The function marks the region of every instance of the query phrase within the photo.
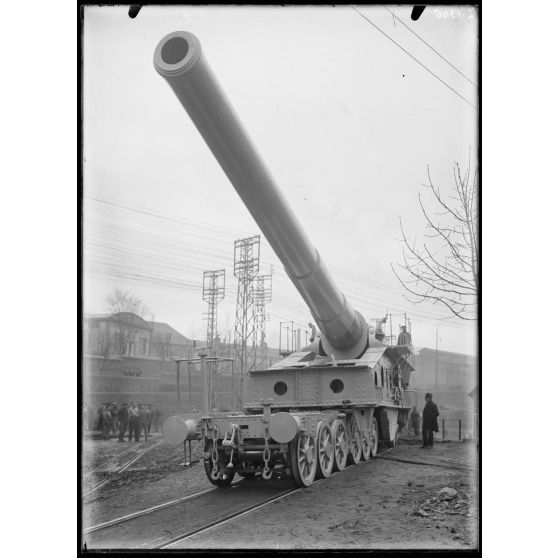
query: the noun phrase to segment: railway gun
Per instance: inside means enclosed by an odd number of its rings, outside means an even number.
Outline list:
[[[365,318],[355,310],[334,282],[318,252],[312,244],[259,155],[206,62],[198,39],[190,32],[178,31],[166,35],[157,45],[154,55],[154,68],[168,83],[275,252],[316,322],[320,335],[313,343],[266,369],[248,371],[245,385],[243,413],[219,413],[209,409],[209,395],[205,389],[202,413],[169,417],[162,428],[165,441],[174,445],[196,439],[204,442],[204,464],[208,480],[216,486],[229,486],[236,474],[243,477],[261,476],[268,480],[274,475],[292,475],[298,487],[310,486],[316,478],[327,477],[351,464],[376,456],[379,443],[394,445],[410,409],[409,377],[413,369],[407,358],[413,349],[410,345],[388,346],[382,342],[383,335],[371,333]]]

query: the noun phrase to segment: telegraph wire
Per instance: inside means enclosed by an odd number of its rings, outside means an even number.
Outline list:
[[[356,12],[364,19],[379,31],[387,38],[403,51],[422,67],[443,84],[452,91],[459,97],[475,109],[478,109],[478,107],[469,101],[433,72],[397,42],[357,9],[353,6],[350,7]]]
[[[425,40],[419,35],[402,20],[394,13],[386,7],[384,8],[405,27],[433,51],[463,77],[473,85],[477,87],[479,86],[475,83],[463,73],[433,47]]]
[[[123,261],[137,273],[129,273],[128,279],[175,288],[185,287],[184,278],[189,277],[196,282],[200,280],[196,275],[209,265],[222,265],[222,260],[230,258],[229,251],[215,248],[199,248],[166,236],[143,231],[136,231],[126,234],[126,225],[121,227],[111,222],[90,222],[86,221],[86,246],[94,249],[86,253],[111,260],[107,264],[112,266],[112,271],[118,266],[120,278],[127,273],[122,270]],[[400,301],[396,302],[393,296],[400,293],[340,268],[332,268],[342,291],[352,300],[360,301],[359,307],[387,306],[396,311],[404,311],[405,307]],[[276,302],[289,311],[305,316],[309,315],[294,301],[295,287],[281,274],[277,274],[276,279],[289,294],[281,301],[274,297]],[[170,221],[166,216],[124,204],[106,202],[110,205],[133,212],[148,213],[160,220]],[[418,320],[437,321],[441,317],[422,310],[414,310],[414,314]],[[187,254],[195,254],[196,260],[200,258],[209,263],[203,267],[193,266],[188,259]],[[369,292],[371,288],[386,290],[390,295],[361,295],[363,287]],[[199,235],[222,245],[225,241],[213,236]],[[180,280],[168,277],[168,271],[175,271],[180,274]],[[163,227],[174,234],[178,231],[184,234],[182,230],[172,227]],[[198,292],[193,284],[188,284],[188,292]],[[101,262],[96,261],[95,274],[101,274],[99,267]],[[278,261],[268,244],[272,262]],[[172,220],[189,224],[186,219],[178,217]],[[196,225],[210,230],[214,227],[200,223]],[[141,274],[149,274],[148,281],[141,281]],[[230,231],[226,231],[219,227],[227,237],[227,243],[230,239]],[[121,246],[115,246],[115,232],[118,237],[117,241]],[[263,256],[262,265],[269,264]],[[450,325],[462,325],[456,321]],[[229,287],[228,292],[232,294],[233,288]],[[87,234],[89,228],[94,235]],[[99,200],[103,204],[107,200]]]
[[[149,214],[152,216],[165,221],[176,221],[196,228],[215,229],[214,233],[221,229],[227,236],[227,242],[230,234],[248,234],[248,233],[208,224],[194,221],[190,221],[185,218],[156,212],[148,210],[139,206],[130,205],[123,202],[116,202],[105,199],[96,198],[89,196],[85,196],[89,199],[137,213],[144,214]],[[380,282],[371,281],[367,278],[360,278],[355,274],[335,266],[327,266],[337,275],[343,275],[352,278],[359,283],[389,292],[396,295],[400,294],[398,290],[389,287]],[[281,265],[271,246],[263,238],[260,245],[267,253],[267,259],[274,260],[270,263]],[[199,237],[214,242],[221,243],[225,241],[218,240],[215,236],[208,236],[196,232],[195,235]],[[171,232],[185,234],[182,229],[160,226]],[[222,250],[215,250],[215,253],[219,253],[224,257],[229,257],[229,252]],[[160,238],[167,244],[169,240],[168,237],[156,235]],[[102,226],[112,227],[116,231],[117,225],[110,223]],[[149,234],[155,236],[153,232],[147,233],[140,231],[140,234],[144,235]],[[173,238],[170,242],[176,243]],[[139,223],[145,224],[144,220]],[[206,253],[205,249],[202,253]]]

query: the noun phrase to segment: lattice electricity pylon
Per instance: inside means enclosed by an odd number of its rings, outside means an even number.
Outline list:
[[[208,312],[205,314],[207,322],[207,328],[206,339],[208,347],[214,348],[217,328],[217,305],[224,298],[225,288],[225,269],[219,270],[205,271],[203,278],[203,300],[208,303]],[[218,399],[218,373],[216,361],[210,361],[209,365],[206,371],[209,376],[209,401],[210,409],[218,408],[219,404]]]
[[[205,271],[203,277],[203,300],[208,303],[208,312],[205,314],[207,322],[207,333],[206,340],[208,346],[213,346],[215,340],[217,328],[217,304],[224,298],[225,288],[225,269],[211,271]]]
[[[255,279],[253,285],[253,290],[255,314],[256,340],[256,357],[257,367],[261,366],[262,362],[266,360],[266,333],[265,324],[271,317],[265,313],[265,307],[266,303],[270,302],[272,298],[272,274],[267,275],[258,275]]]
[[[255,330],[255,313],[252,283],[259,271],[260,235],[234,241],[234,274],[238,281],[234,344],[233,389],[233,398],[235,411],[239,402],[241,408],[243,400],[244,375],[255,366],[255,347],[256,343]],[[236,386],[236,378],[240,378],[240,386]]]

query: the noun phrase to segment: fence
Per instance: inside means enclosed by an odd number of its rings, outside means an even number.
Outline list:
[[[467,438],[478,439],[478,421],[475,416],[474,420],[468,419],[449,419],[445,418],[439,419],[439,430],[438,435],[443,440],[455,440],[460,441]]]
[[[467,438],[478,439],[478,416],[476,415],[471,419],[458,419],[442,418],[438,417],[439,431],[435,437],[439,440],[460,441]],[[408,419],[404,432],[411,437],[422,437],[422,426],[420,421],[415,433],[410,421]]]

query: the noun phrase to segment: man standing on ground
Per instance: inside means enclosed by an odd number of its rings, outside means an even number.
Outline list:
[[[134,435],[135,441],[139,441],[139,437],[140,432],[139,427],[139,410],[136,404],[132,403],[128,411],[129,419],[129,433],[128,440],[131,441],[132,439],[132,434]]]
[[[119,434],[119,442],[124,442],[124,436],[128,428],[128,419],[129,421],[128,412],[128,408],[126,403],[122,403],[120,409],[118,410]]]
[[[142,433],[145,435],[145,441],[149,441],[148,440],[150,425],[150,412],[147,405],[143,404],[139,406],[139,423],[140,437]]]
[[[110,405],[106,404],[103,408],[102,413],[102,437],[105,441],[110,439],[110,431],[112,419],[112,415],[110,409]]]
[[[438,407],[432,400],[432,394],[428,392],[425,396],[426,403],[423,412],[423,422],[422,426],[423,440],[423,448],[432,448],[434,440],[433,436],[433,432],[438,432],[438,425],[437,418],[439,415]]]
[[[149,435],[151,430],[153,419],[153,410],[151,404],[149,404],[147,405],[148,425],[148,433]]]

